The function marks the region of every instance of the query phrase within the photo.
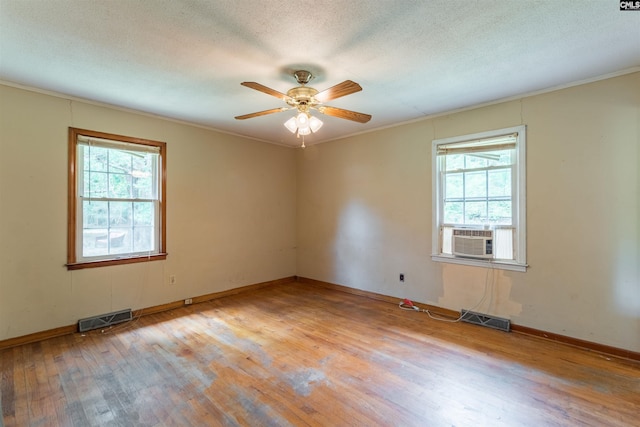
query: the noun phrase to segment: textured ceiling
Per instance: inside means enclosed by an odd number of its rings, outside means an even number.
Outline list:
[[[175,0],[0,0],[0,81],[32,87],[184,121],[269,142],[294,146],[301,143],[281,125],[294,113],[286,112],[239,121],[234,116],[287,105],[279,99],[239,85],[244,81],[254,81],[283,92],[297,85],[291,74],[295,69],[307,69],[317,76],[309,85],[320,91],[348,79],[358,82],[364,90],[326,104],[373,115],[366,125],[319,114],[326,126],[305,140],[308,145],[445,112],[634,69],[640,66],[640,12],[620,11],[618,0],[547,1],[489,0],[466,1],[444,0],[336,0],[332,1],[248,0],[181,1]]]

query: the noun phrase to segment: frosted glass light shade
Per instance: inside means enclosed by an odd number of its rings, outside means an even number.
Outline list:
[[[309,127],[309,119],[308,114],[300,112],[296,117],[296,123],[299,129],[300,128],[305,128]]]
[[[292,133],[296,133],[296,132],[300,135],[308,135],[312,132],[316,132],[323,126],[323,122],[319,119],[306,113],[299,113],[298,115],[287,120],[283,125]]]
[[[284,123],[284,125],[291,133],[295,133],[297,129],[296,118],[294,117],[292,117]]]
[[[322,127],[323,123],[321,120],[316,117],[312,116],[311,116],[309,120],[309,126],[312,132],[316,132]]]

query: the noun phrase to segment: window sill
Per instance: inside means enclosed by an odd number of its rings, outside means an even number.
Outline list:
[[[432,255],[431,257],[432,261],[449,263],[463,265],[473,266],[522,272],[526,272],[528,265],[526,264],[521,264],[513,262],[477,259],[458,257],[447,255]]]
[[[168,253],[160,253],[147,256],[141,256],[117,258],[86,262],[68,263],[66,264],[67,270],[76,270],[90,268],[94,268],[115,265],[119,265],[153,261],[166,259]]]

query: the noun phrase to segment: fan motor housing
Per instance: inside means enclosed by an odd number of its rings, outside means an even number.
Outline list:
[[[291,98],[290,100],[286,100],[288,104],[294,106],[302,104],[314,105],[318,102],[314,100],[314,96],[319,92],[315,89],[310,87],[301,86],[301,87],[292,88],[287,92],[287,96]]]

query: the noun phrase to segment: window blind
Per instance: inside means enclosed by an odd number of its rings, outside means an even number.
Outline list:
[[[160,154],[160,147],[153,145],[144,145],[141,143],[131,143],[116,141],[93,137],[89,137],[82,135],[78,135],[78,145],[100,147],[113,149],[124,150],[131,152]]]
[[[515,148],[518,135],[516,132],[512,134],[479,140],[462,141],[448,144],[441,144],[437,146],[437,155],[446,155],[479,152],[483,152],[500,150],[513,149]]]

